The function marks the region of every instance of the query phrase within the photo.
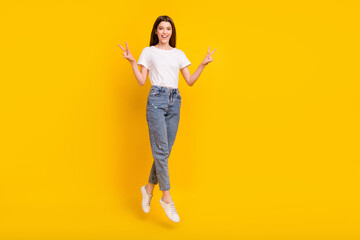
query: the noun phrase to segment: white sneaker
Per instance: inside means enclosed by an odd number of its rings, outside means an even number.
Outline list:
[[[175,208],[174,203],[174,202],[167,203],[162,200],[162,197],[160,200],[160,203],[169,219],[174,222],[179,222],[180,220],[179,216]]]
[[[150,209],[150,206],[151,200],[153,196],[153,195],[147,193],[145,187],[145,185],[141,187],[141,192],[143,197],[142,202],[142,206],[143,210],[145,213],[149,213]]]

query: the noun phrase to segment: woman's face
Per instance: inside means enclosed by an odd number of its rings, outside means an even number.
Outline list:
[[[172,33],[172,27],[170,23],[168,22],[162,21],[158,26],[155,32],[156,35],[158,36],[159,42],[164,43],[168,43],[171,37]]]

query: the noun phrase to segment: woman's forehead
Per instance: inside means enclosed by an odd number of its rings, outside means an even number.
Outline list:
[[[165,27],[166,27],[170,26],[171,28],[171,26],[170,22],[167,22],[163,21],[159,23],[158,27],[162,27],[160,26]]]

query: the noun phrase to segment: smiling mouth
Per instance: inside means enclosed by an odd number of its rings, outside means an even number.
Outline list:
[[[165,35],[167,36],[161,35],[162,38],[167,38],[169,36]]]

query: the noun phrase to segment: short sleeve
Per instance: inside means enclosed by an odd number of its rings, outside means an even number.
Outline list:
[[[150,65],[150,61],[148,60],[150,60],[147,53],[147,48],[144,48],[141,53],[137,63],[138,65],[142,65],[146,68],[149,69]]]
[[[191,63],[187,57],[184,52],[182,52],[180,62],[180,70],[189,65],[191,65]]]

